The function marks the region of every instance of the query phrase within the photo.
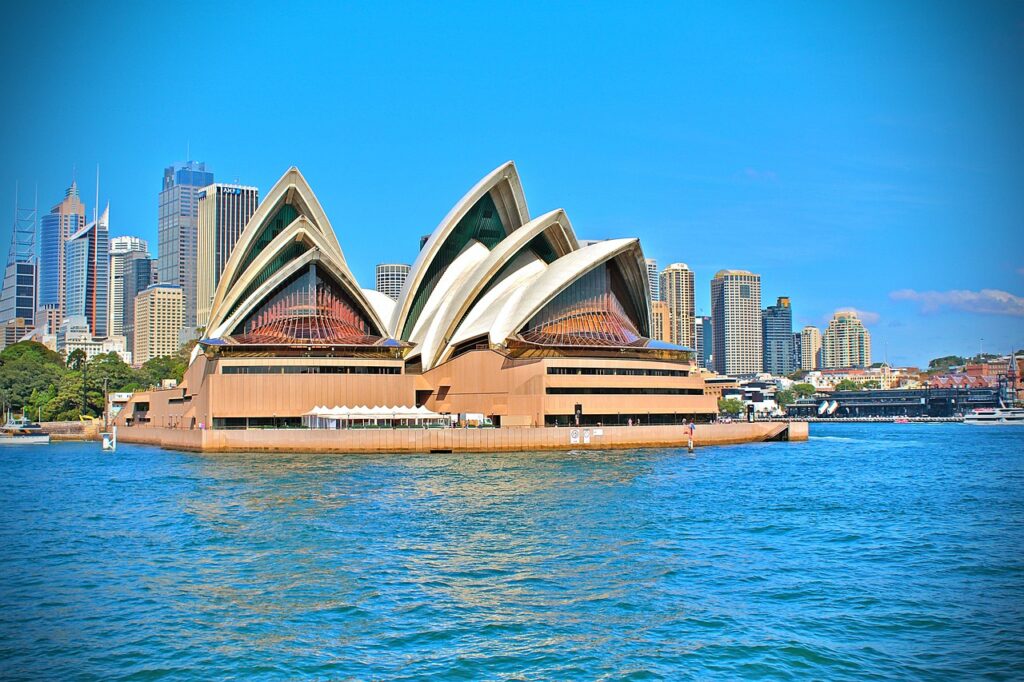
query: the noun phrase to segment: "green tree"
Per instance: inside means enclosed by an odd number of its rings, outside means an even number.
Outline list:
[[[77,371],[69,371],[62,378],[57,388],[56,395],[42,407],[42,413],[43,419],[49,421],[62,421],[77,420],[82,413],[83,392],[82,387],[82,373]],[[103,397],[102,390],[87,387],[85,393],[85,416],[98,416],[102,414],[103,404]]]
[[[146,387],[158,385],[164,379],[174,379],[181,382],[188,361],[177,356],[162,356],[150,359],[140,368],[139,378]]]
[[[798,383],[793,385],[792,390],[798,398],[803,398],[813,396],[818,391],[811,383]]]
[[[63,360],[60,355],[35,342],[23,342],[10,345],[0,353],[0,394],[7,405],[14,411],[19,411],[29,408],[30,416],[41,405],[43,397],[55,393],[55,388],[66,371]]]
[[[68,369],[79,371],[84,367],[87,361],[87,355],[84,350],[79,348],[74,350],[68,355],[66,364]]]
[[[808,373],[809,370],[799,369],[786,376],[790,379],[794,381],[800,381],[804,379]]]
[[[734,398],[723,398],[718,400],[718,406],[720,413],[735,415],[743,414],[744,409],[744,404],[741,400]]]
[[[869,380],[869,381],[863,383],[858,387],[862,390],[880,389],[881,385],[879,380]]]
[[[960,356],[953,355],[936,358],[929,361],[928,370],[931,371],[946,371],[953,366],[963,365],[965,362],[965,358]]]
[[[854,391],[860,389],[860,385],[856,382],[850,379],[843,379],[836,385],[835,390],[840,391]]]
[[[796,398],[795,392],[791,389],[782,389],[775,392],[775,401],[779,406],[784,408],[793,403]]]

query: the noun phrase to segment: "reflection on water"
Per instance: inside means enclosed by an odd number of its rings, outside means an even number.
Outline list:
[[[5,677],[129,676],[226,677],[489,678],[520,674],[525,678],[807,676],[820,678],[934,674],[943,677],[1015,670],[1024,662],[1022,526],[1024,465],[1021,435],[1011,429],[968,430],[958,425],[915,426],[913,437],[894,425],[828,425],[802,444],[770,444],[678,451],[401,455],[194,455],[126,445],[112,458],[90,444],[60,444],[41,450],[0,452],[8,486],[0,487],[0,604],[0,660]]]

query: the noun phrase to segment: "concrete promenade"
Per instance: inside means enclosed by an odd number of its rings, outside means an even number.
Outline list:
[[[140,426],[118,428],[119,441],[156,445],[170,449],[209,452],[286,452],[349,453],[388,452],[400,453],[529,451],[534,450],[620,449],[648,447],[687,447],[687,429],[683,426],[632,426],[517,428],[483,429],[376,429],[326,430],[297,429],[195,430]],[[695,447],[769,441],[802,441],[808,438],[808,424],[802,423],[768,422],[697,425],[694,441]]]

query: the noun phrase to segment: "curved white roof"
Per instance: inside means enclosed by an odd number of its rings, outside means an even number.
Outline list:
[[[436,314],[429,316],[430,323],[421,339],[412,339],[420,343],[424,370],[434,366],[455,330],[479,295],[492,281],[494,277],[536,237],[546,235],[553,251],[559,258],[579,247],[567,215],[562,209],[557,209],[529,222],[497,244],[472,272],[461,278],[462,283],[459,288],[444,296]]]
[[[398,338],[405,326],[416,296],[427,270],[461,219],[487,194],[491,194],[506,230],[510,232],[517,229],[530,219],[525,197],[514,162],[509,161],[495,169],[481,180],[454,205],[425,243],[411,269],[399,298],[390,327],[393,337]]]

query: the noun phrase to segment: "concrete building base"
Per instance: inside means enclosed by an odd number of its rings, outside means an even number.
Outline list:
[[[495,452],[546,450],[596,450],[653,447],[687,447],[687,428],[682,426],[539,427],[490,429],[378,429],[356,430],[257,429],[247,430],[197,430],[141,426],[123,427],[118,428],[119,441],[156,445],[169,449],[208,452],[271,452],[360,453]],[[808,439],[808,424],[799,422],[739,422],[726,424],[697,424],[694,441],[695,447],[771,441],[802,441]]]

